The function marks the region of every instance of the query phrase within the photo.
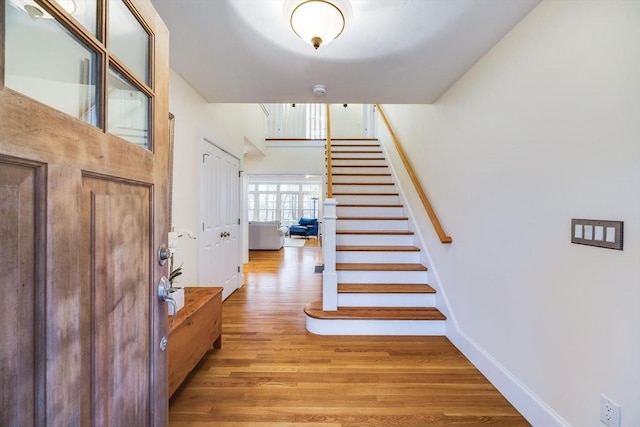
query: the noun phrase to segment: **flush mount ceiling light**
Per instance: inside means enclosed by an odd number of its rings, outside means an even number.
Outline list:
[[[311,0],[301,1],[288,1],[285,7],[292,9],[289,15],[288,13],[290,25],[293,30],[301,39],[310,44],[317,50],[321,45],[326,45],[338,37],[344,30],[348,22],[351,12],[351,8],[348,0]]]

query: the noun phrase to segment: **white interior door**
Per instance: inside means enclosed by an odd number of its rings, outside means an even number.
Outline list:
[[[201,180],[201,223],[199,251],[199,283],[203,286],[220,286],[224,288],[223,299],[229,296],[241,283],[241,263],[239,215],[240,210],[239,159],[231,155],[205,139],[201,156],[202,167]]]

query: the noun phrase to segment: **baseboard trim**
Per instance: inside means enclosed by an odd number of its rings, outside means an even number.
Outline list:
[[[535,427],[570,427],[572,426],[550,407],[538,396],[528,388],[480,346],[472,339],[463,332],[455,328],[453,324],[448,322],[446,336],[480,371],[521,414]]]

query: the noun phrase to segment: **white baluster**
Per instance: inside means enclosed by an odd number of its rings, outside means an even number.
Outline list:
[[[329,198],[324,200],[323,233],[322,238],[324,267],[323,276],[323,310],[328,311],[333,311],[337,310],[338,295],[337,290],[336,251],[336,225],[337,215],[336,211],[337,201],[333,198]]]

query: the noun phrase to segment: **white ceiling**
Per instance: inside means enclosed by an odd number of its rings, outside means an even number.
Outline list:
[[[316,51],[293,33],[283,13],[285,0],[151,0],[171,32],[171,67],[209,102],[247,102],[280,103],[301,102],[344,103],[433,103],[441,95],[538,4],[541,0],[351,0],[353,12],[352,21],[338,39]],[[328,93],[320,97],[312,94],[314,84],[325,84]]]

